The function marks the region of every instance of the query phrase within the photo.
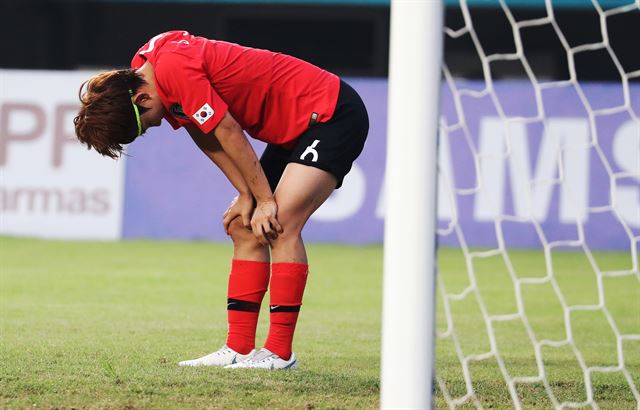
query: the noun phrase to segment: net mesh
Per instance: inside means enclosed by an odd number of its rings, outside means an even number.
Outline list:
[[[591,42],[571,45],[555,16],[553,2],[546,0],[540,16],[520,20],[505,1],[498,2],[510,26],[514,50],[507,53],[487,53],[474,26],[473,12],[465,0],[460,0],[460,24],[444,28],[445,38],[470,40],[478,55],[483,81],[466,81],[455,77],[446,62],[443,66],[444,94],[449,94],[454,115],[443,116],[440,127],[439,198],[439,240],[456,246],[439,249],[436,360],[436,407],[599,408],[604,402],[615,408],[616,402],[640,408],[640,276],[638,257],[640,230],[631,225],[620,204],[626,199],[616,187],[623,181],[640,181],[640,169],[622,170],[613,165],[599,140],[599,120],[608,116],[626,116],[631,135],[640,135],[640,121],[633,106],[631,81],[640,78],[640,71],[623,66],[613,50],[609,36],[612,17],[639,13],[640,1],[606,9],[592,0],[601,39]],[[614,106],[595,102],[579,77],[580,56],[593,52],[604,53],[617,72],[620,97]],[[535,28],[552,32],[566,55],[567,78],[550,80],[539,78],[522,39]],[[520,64],[526,80],[521,95],[534,101],[529,112],[519,111],[506,102],[492,74],[497,63]],[[594,165],[608,180],[610,194],[579,207],[583,190],[575,189],[576,174],[588,172],[581,160],[585,151],[596,160]],[[576,234],[562,237],[545,230],[540,213],[540,197],[554,189],[561,192],[567,203],[560,203],[558,213],[570,222]],[[606,216],[614,230],[628,241],[628,252],[611,254],[593,251],[589,239],[604,233],[588,230],[587,221]],[[549,95],[554,89],[570,89],[576,96],[570,102],[579,106],[584,120],[560,126],[548,115]],[[497,185],[492,177],[504,175],[494,167],[511,168],[511,192],[522,191],[510,210],[491,202]],[[494,246],[479,248],[468,244],[466,222],[472,217],[490,222],[486,235],[494,238]],[[552,172],[531,172],[527,159],[527,138],[539,137],[538,161],[553,161]],[[538,242],[538,251],[515,249],[510,232],[514,225],[531,232]],[[494,116],[475,127],[468,122],[474,99],[488,101]],[[474,175],[465,179],[452,171],[455,161],[468,161]],[[468,201],[476,204],[474,215],[465,215]],[[492,131],[491,138],[480,138],[483,126]]]

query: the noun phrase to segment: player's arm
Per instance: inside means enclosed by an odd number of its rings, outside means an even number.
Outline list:
[[[201,59],[181,53],[165,53],[156,60],[155,72],[157,81],[162,84],[169,100],[179,103],[183,111],[206,136],[215,135],[222,149],[233,163],[246,183],[257,204],[251,220],[252,230],[261,243],[267,244],[270,238],[275,238],[282,229],[277,219],[277,206],[263,170],[241,127],[229,113],[227,104],[216,92],[209,81]]]
[[[228,111],[213,131],[223,150],[236,167],[249,188],[256,201],[256,206],[251,223],[253,231],[263,244],[267,244],[269,239],[275,238],[282,229],[277,219],[277,206],[263,169],[252,147],[243,132],[242,128]]]
[[[253,197],[249,187],[238,169],[233,162],[225,152],[217,138],[213,135],[205,135],[196,125],[187,125],[185,127],[193,140],[201,150],[223,173],[231,183],[238,190],[238,195],[224,214],[223,225],[226,233],[228,234],[229,225],[234,218],[240,216],[245,227],[251,230],[251,218],[253,211]]]

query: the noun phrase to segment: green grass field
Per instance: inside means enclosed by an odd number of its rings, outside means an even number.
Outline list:
[[[301,368],[290,372],[233,371],[214,368],[179,368],[175,362],[208,353],[223,344],[226,330],[225,298],[231,246],[220,244],[133,241],[112,243],[51,241],[0,238],[0,408],[101,408],[124,409],[153,408],[299,408],[379,408],[379,371],[382,250],[380,246],[353,247],[330,245],[309,245],[311,271],[294,346]],[[484,300],[489,315],[513,313],[516,305],[512,287],[501,258],[473,260],[479,292],[449,305],[460,345],[465,354],[488,352],[490,342],[477,304],[478,296]],[[578,312],[571,316],[574,337],[588,365],[608,365],[616,362],[615,339],[601,312]],[[622,333],[640,333],[640,286],[636,277],[604,278],[603,287],[612,316]],[[584,254],[559,253],[552,258],[559,285],[569,304],[590,303],[598,297],[594,273],[584,269]],[[585,400],[583,375],[570,348],[543,349],[549,381],[560,400]],[[552,339],[564,337],[562,316],[548,285],[523,286],[524,303],[536,335]],[[534,375],[536,370],[531,346],[521,326],[510,321],[495,323],[496,341],[511,375]],[[478,401],[483,407],[510,408],[510,398],[495,361],[490,359],[469,364]],[[637,404],[622,373],[593,374],[595,397],[601,408],[637,408]],[[438,374],[454,398],[467,392],[451,338],[443,338],[437,345]],[[469,284],[464,261],[459,251],[445,249],[440,252],[441,278],[448,294],[459,293]],[[511,254],[519,275],[538,278],[544,274],[540,253],[520,251]],[[624,342],[625,367],[631,372],[635,385],[640,387],[640,342]],[[540,385],[519,386],[525,408],[546,408],[550,405]],[[628,253],[601,253],[595,258],[609,269],[622,269],[630,264]],[[258,333],[258,343],[265,341],[268,314],[263,310]],[[447,328],[442,307],[438,312],[438,330]],[[435,406],[446,408],[440,391]]]

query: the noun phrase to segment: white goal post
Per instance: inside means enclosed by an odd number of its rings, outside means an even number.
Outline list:
[[[383,322],[381,372],[381,408],[426,409],[431,407],[433,383],[435,298],[435,237],[436,219],[437,141],[440,98],[443,6],[441,1],[391,0],[388,131],[385,190],[386,204],[384,247]]]

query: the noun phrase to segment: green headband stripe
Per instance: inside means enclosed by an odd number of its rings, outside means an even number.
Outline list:
[[[128,89],[131,98],[131,102],[133,106],[135,112],[137,124],[137,127],[138,131],[137,136],[140,136],[142,133],[141,119],[137,105],[134,103],[133,96],[133,91],[130,89]]]

